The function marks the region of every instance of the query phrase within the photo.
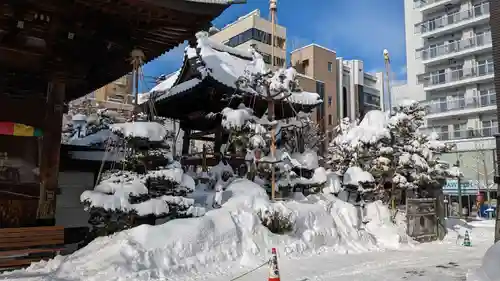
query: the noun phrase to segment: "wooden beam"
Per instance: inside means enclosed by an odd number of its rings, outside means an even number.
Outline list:
[[[195,137],[191,136],[191,139],[194,140],[208,141],[213,142],[215,141],[215,138],[213,137],[207,137],[203,136]]]
[[[44,133],[42,144],[42,154],[40,166],[40,196],[37,214],[37,218],[42,225],[55,225],[56,194],[58,186],[58,180],[61,140],[61,134],[63,107],[65,92],[65,84],[59,81],[54,80],[48,83],[47,96],[46,115]]]

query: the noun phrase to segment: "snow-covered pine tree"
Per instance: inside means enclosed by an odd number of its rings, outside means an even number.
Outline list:
[[[297,147],[293,147],[297,153],[304,152],[309,156],[314,153],[313,165],[305,165],[290,156],[294,151],[288,151],[286,144],[289,136],[293,134],[284,135],[282,129],[287,130],[285,121],[272,121],[265,115],[261,118],[254,116],[253,110],[241,104],[237,109],[225,108],[222,112],[222,126],[229,132],[232,145],[236,143],[240,151],[247,151],[246,158],[248,166],[248,178],[252,180],[263,180],[266,187],[270,188],[273,168],[274,169],[277,186],[288,189],[298,184],[302,184],[309,187],[314,187],[319,191],[322,184],[327,181],[324,169],[317,171],[322,175],[315,175],[318,164],[317,153],[311,150],[304,144],[300,152]],[[292,92],[301,92],[296,76],[296,71],[292,68],[287,69],[281,69],[275,72],[255,73],[248,72],[246,76],[240,77],[236,85],[241,90],[258,94],[262,98],[269,97],[276,100],[287,98]],[[276,155],[272,156],[270,147],[272,138],[271,134],[273,127],[277,141]],[[310,174],[308,178],[300,172],[294,172],[294,169],[302,171],[309,170]],[[310,119],[304,116],[302,122],[310,123]],[[315,141],[322,136],[318,136],[310,141]],[[296,122],[301,122],[297,118]],[[312,143],[312,147],[317,146]]]
[[[335,171],[342,175],[351,167],[357,167],[372,174],[375,180],[374,190],[377,192],[378,198],[388,198],[388,194],[394,186],[395,192],[410,189],[418,192],[430,188],[442,186],[446,177],[450,174],[445,164],[439,161],[439,154],[452,150],[452,146],[441,142],[430,136],[421,133],[417,130],[422,126],[426,111],[425,107],[414,101],[406,101],[394,109],[392,115],[375,110],[368,112],[361,122],[351,122],[345,118],[337,128],[338,136],[329,144],[327,161]]]
[[[139,120],[135,122],[114,124],[109,128],[119,136],[119,147],[126,147],[124,160],[114,169],[105,172],[99,184],[91,191],[85,191],[81,196],[81,200],[90,215],[89,223],[92,225],[95,236],[101,236],[142,224],[155,224],[156,219],[171,219],[203,215],[204,209],[193,206],[195,200],[185,197],[194,190],[194,180],[185,173],[178,162],[173,161],[167,139],[172,135],[165,128],[164,124],[157,120],[151,122]]]
[[[279,143],[288,151],[292,153],[298,152],[302,153],[307,150],[315,151],[318,152],[321,145],[325,140],[325,136],[320,127],[320,125],[312,120],[310,114],[299,112],[297,116],[288,120],[283,120],[278,123],[280,137]]]
[[[428,135],[424,134],[418,131],[420,127],[424,124],[424,118],[426,114],[426,108],[418,102],[412,101],[406,101],[396,107],[393,115],[388,122],[388,126],[391,132],[392,137],[392,141],[391,145],[395,151],[394,156],[394,173],[392,181],[395,185],[395,187],[403,190],[408,189],[415,191],[417,196],[425,196],[432,188],[439,188],[443,186],[446,178],[452,176],[448,166],[439,160],[439,156],[443,153],[450,152],[455,146],[438,141],[436,134]]]

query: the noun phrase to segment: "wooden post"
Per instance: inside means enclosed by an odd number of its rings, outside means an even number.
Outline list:
[[[185,156],[189,154],[190,142],[190,138],[191,130],[187,129],[185,129],[183,138],[182,155],[183,156]]]
[[[61,141],[62,119],[65,94],[65,85],[63,82],[54,80],[48,83],[47,94],[47,100],[45,106],[46,109],[42,143],[42,148],[40,166],[40,195],[37,213],[38,225],[55,225],[56,194],[58,187],[58,179]]]
[[[203,172],[207,172],[208,171],[207,166],[207,149],[205,144],[203,144],[202,159],[202,170]]]

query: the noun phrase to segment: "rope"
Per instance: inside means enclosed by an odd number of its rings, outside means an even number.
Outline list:
[[[20,193],[10,191],[0,190],[0,193],[10,194],[13,195],[25,197],[29,198],[38,199],[40,198],[38,196],[34,196]]]
[[[236,277],[230,280],[230,281],[234,281],[243,277],[251,273],[252,273],[270,263],[270,260],[266,262],[251,270]]]
[[[96,186],[97,186],[100,180],[104,166],[105,163],[108,155],[109,153],[109,149],[111,141],[110,142],[111,137],[108,137],[107,142],[106,140],[105,152],[102,160],[101,163],[97,177],[94,188]]]

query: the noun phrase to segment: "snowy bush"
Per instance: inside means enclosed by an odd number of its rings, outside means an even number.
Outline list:
[[[140,120],[132,123],[120,123],[111,125],[109,129],[119,136],[126,148],[127,153],[123,161],[117,165],[115,170],[105,171],[99,184],[91,191],[85,191],[81,196],[81,200],[91,217],[89,223],[93,226],[94,235],[105,235],[142,224],[155,224],[156,219],[168,219],[181,218],[202,215],[205,211],[194,206],[194,200],[185,197],[195,189],[194,180],[182,170],[178,162],[173,161],[167,140],[171,135],[160,121],[150,122]]]
[[[268,210],[259,210],[257,214],[261,221],[262,225],[269,229],[272,233],[279,234],[285,234],[293,231],[295,223],[293,217],[293,213],[285,214],[277,210],[270,211]]]
[[[125,120],[124,114],[106,109],[99,109],[84,101],[82,104],[76,105],[70,105],[68,112],[64,117],[62,132],[62,143],[67,144],[94,146],[101,147],[106,145],[107,141],[113,141],[114,139],[111,132],[109,131],[111,124],[121,122]]]
[[[341,175],[345,175],[348,169],[356,166],[359,170],[358,176],[363,172],[369,173],[373,178],[373,186],[367,189],[365,184],[364,191],[373,191],[379,194],[378,198],[387,198],[386,194],[393,187],[395,192],[400,191],[412,190],[422,197],[427,190],[442,186],[446,178],[452,176],[448,167],[439,160],[439,154],[451,151],[452,146],[438,141],[435,137],[422,134],[418,130],[423,124],[426,108],[417,102],[407,101],[395,108],[391,115],[377,110],[369,111],[360,122],[344,119],[337,128],[338,136],[329,144],[327,159],[330,166]]]

